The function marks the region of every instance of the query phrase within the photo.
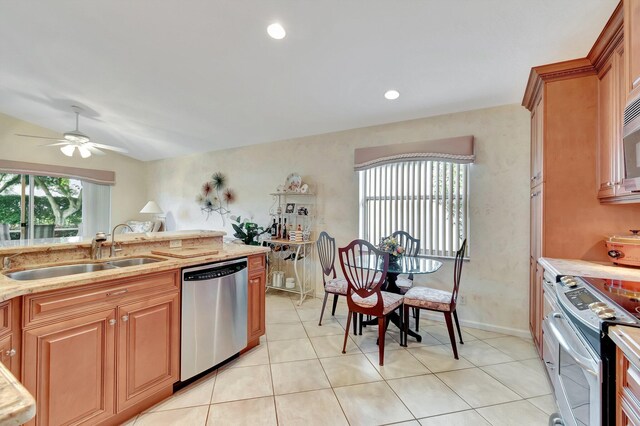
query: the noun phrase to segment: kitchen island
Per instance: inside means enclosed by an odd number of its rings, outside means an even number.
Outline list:
[[[259,338],[265,331],[264,319],[265,247],[222,243],[222,232],[208,231],[171,233],[118,235],[118,242],[123,248],[121,259],[136,257],[151,257],[155,262],[50,278],[19,281],[7,277],[6,273],[48,266],[104,262],[114,259],[91,260],[91,241],[65,241],[54,244],[35,244],[0,247],[0,257],[12,256],[12,268],[0,277],[0,347],[0,354],[12,353],[11,357],[0,358],[8,375],[0,375],[0,392],[20,392],[13,403],[0,406],[0,413],[26,422],[35,412],[37,423],[65,423],[69,421],[86,421],[96,424],[118,424],[171,395],[179,374],[180,324],[180,270],[185,267],[244,257],[248,259],[249,275],[248,348],[259,344]],[[210,254],[185,258],[154,254],[161,251],[167,252],[178,245],[183,248],[206,249]],[[63,399],[49,391],[53,388],[72,394]],[[35,397],[35,402],[24,388]]]

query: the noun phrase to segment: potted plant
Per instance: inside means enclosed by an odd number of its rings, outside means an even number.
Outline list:
[[[268,232],[268,229],[266,230],[255,223],[251,222],[246,219],[242,221],[241,217],[236,217],[232,216],[231,219],[236,223],[231,223],[234,230],[234,236],[242,241],[247,245],[258,245],[257,237],[262,234]]]

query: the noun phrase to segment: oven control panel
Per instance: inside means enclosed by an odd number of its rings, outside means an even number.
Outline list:
[[[599,295],[596,291],[592,289],[579,277],[567,276],[560,277],[560,285],[556,285],[556,291],[559,301],[565,308],[569,310],[578,318],[595,329],[600,329],[600,323],[604,320],[611,320],[615,319],[621,322],[635,323],[636,321],[628,314],[610,301]]]

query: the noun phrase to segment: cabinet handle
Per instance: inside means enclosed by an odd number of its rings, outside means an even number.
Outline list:
[[[115,296],[127,293],[128,291],[128,289],[125,289],[117,291],[111,293],[107,293],[106,296],[109,297]]]
[[[609,187],[610,187],[614,184],[611,182],[606,182],[606,186]]]
[[[533,176],[531,177],[531,181],[534,181],[536,178],[537,177]]]
[[[121,318],[121,319],[123,322],[127,322],[129,318],[128,315],[123,315]]]
[[[15,356],[17,352],[16,353],[16,349],[9,349],[11,350],[7,350],[5,354],[7,355],[5,356],[11,357]]]
[[[632,84],[633,88],[634,87],[638,84],[640,83],[640,77],[638,77]]]
[[[110,319],[109,321],[109,325],[114,326],[115,326],[117,322],[116,319]]]

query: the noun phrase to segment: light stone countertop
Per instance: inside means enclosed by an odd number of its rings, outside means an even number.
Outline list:
[[[37,280],[25,281],[16,281],[0,274],[0,300],[6,300],[26,294],[35,293],[96,283],[102,281],[130,277],[142,274],[172,270],[186,267],[267,252],[271,249],[266,247],[235,244],[224,244],[222,250],[217,254],[184,259],[177,259],[154,255],[149,256],[167,259],[160,262],[130,267]],[[1,362],[0,364],[0,425],[17,425],[25,423],[35,415],[35,401],[29,393]]]
[[[1,362],[0,364],[0,425],[20,425],[28,421],[35,416],[35,400],[31,395],[13,375],[9,371]]]
[[[36,280],[20,281],[11,279],[0,273],[0,301],[7,300],[18,296],[58,289],[86,285],[108,280],[125,278],[148,273],[167,271],[185,267],[241,257],[253,254],[269,252],[269,247],[251,246],[230,243],[232,244],[224,244],[222,249],[217,254],[183,259],[179,258],[170,258],[149,253],[145,254],[137,253],[134,257],[146,256],[166,259],[159,262],[99,271]],[[97,262],[90,260],[71,262],[75,263],[92,263]],[[56,263],[48,265],[37,265],[40,266],[58,266],[64,263]],[[104,262],[118,258],[103,259]]]
[[[0,257],[16,253],[22,253],[65,250],[82,247],[89,248],[93,237],[68,237],[64,238],[37,239],[31,240],[13,240],[0,242]],[[152,233],[128,233],[116,234],[117,243],[126,245],[134,243],[203,238],[222,237],[227,234],[223,231],[199,230],[186,230],[184,231],[158,232]],[[111,236],[107,241],[102,245],[106,247],[110,246]]]
[[[640,268],[624,266],[618,266],[611,263],[568,259],[543,258],[537,260],[543,267],[555,275],[568,275],[598,278],[604,278],[633,281],[640,281]]]

